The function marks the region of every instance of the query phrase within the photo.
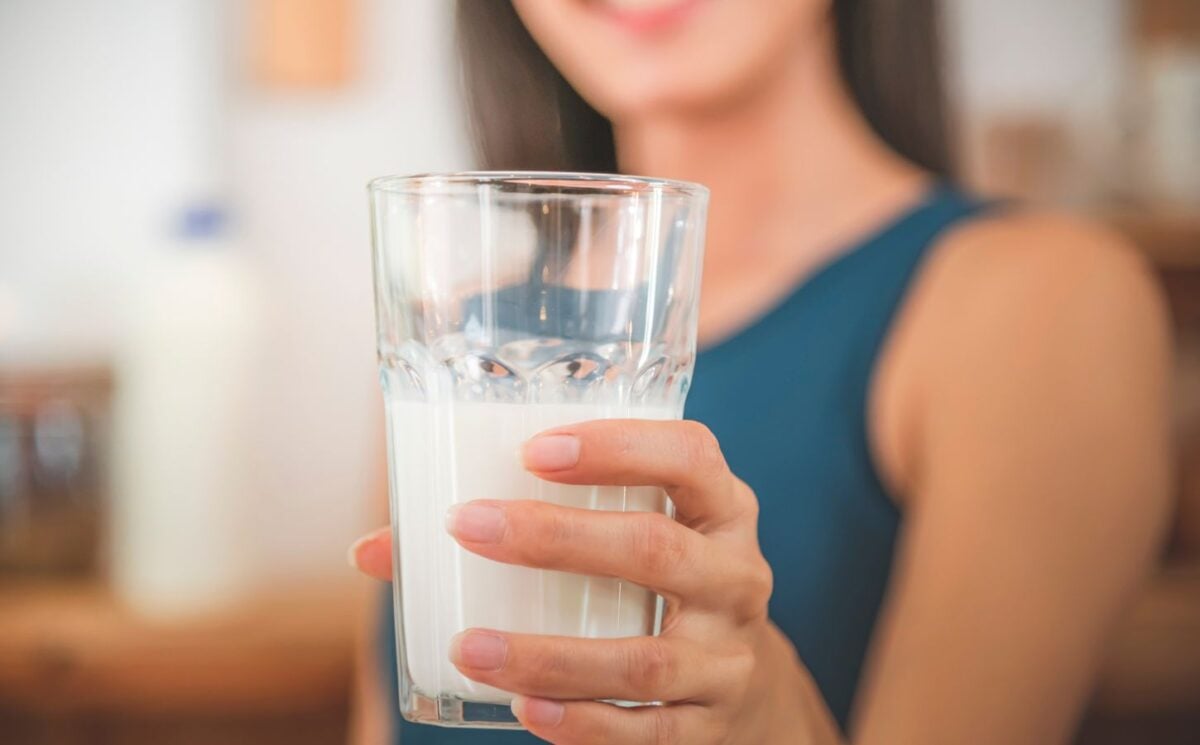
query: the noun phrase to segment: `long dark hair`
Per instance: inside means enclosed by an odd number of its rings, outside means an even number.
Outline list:
[[[611,124],[569,85],[528,33],[509,0],[457,0],[457,36],[475,145],[483,167],[500,170],[558,170],[616,172],[617,166]],[[936,175],[951,176],[952,164],[942,77],[936,0],[832,0],[839,61],[847,86],[870,125],[894,151]]]

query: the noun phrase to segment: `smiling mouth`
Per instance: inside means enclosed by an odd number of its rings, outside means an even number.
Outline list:
[[[681,22],[697,6],[705,0],[592,0],[589,4],[601,11],[610,20],[622,27],[635,32],[662,31]]]

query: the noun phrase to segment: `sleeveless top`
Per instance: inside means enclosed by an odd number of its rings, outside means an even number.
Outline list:
[[[838,722],[845,727],[888,581],[901,515],[881,481],[868,440],[868,397],[877,359],[895,316],[924,257],[948,228],[979,211],[983,205],[951,187],[937,184],[917,204],[852,249],[839,254],[810,275],[786,298],[739,334],[700,352],[684,415],[707,425],[716,434],[731,470],[755,490],[760,504],[760,546],[774,573],[774,591],[769,608],[772,621],[790,638]],[[523,732],[450,729],[404,722],[392,704],[399,744],[411,745],[513,745],[543,742]],[[396,701],[393,618],[389,591],[381,632],[380,653],[386,656],[392,702]]]

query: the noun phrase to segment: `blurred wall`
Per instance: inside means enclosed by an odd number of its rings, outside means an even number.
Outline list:
[[[267,549],[280,569],[296,567],[342,572],[344,551],[355,531],[367,523],[367,494],[382,487],[382,406],[375,375],[372,294],[365,184],[370,177],[394,173],[465,169],[471,164],[456,95],[457,74],[451,49],[450,3],[439,0],[368,0],[361,3],[362,55],[358,78],[348,89],[330,93],[261,92],[243,84],[236,94],[231,119],[231,160],[235,203],[243,210],[243,240],[255,249],[276,300],[277,319],[263,391],[262,451],[265,492],[275,498],[274,509],[261,517],[274,528]]]
[[[346,572],[343,557],[348,541],[367,523],[367,494],[378,487],[381,427],[374,367],[366,180],[389,173],[465,168],[469,159],[454,90],[448,3],[437,0],[361,0],[359,7],[356,78],[334,91],[266,90],[250,78],[248,23],[250,3],[239,0],[109,0],[98,4],[63,0],[3,0],[0,4],[0,163],[0,363],[27,365],[107,360],[120,344],[123,299],[153,255],[166,250],[180,209],[191,200],[215,198],[228,201],[236,246],[255,263],[269,316],[256,409],[256,483],[262,499],[246,507],[248,519],[260,526],[264,578]]]
[[[1109,107],[1122,78],[1125,5],[1124,0],[1004,0],[944,0],[949,22],[947,38],[954,54],[952,65],[960,84],[957,94],[970,109],[996,110],[1029,108],[1073,111],[1080,117]]]
[[[1117,171],[1112,157],[1121,136],[1122,93],[1128,74],[1127,0],[943,0],[950,77],[961,116],[963,143],[969,172],[980,160],[989,121],[1038,118],[1059,122],[1075,152],[1065,154],[1067,167],[1078,171],[1073,180],[1078,184],[1068,198],[1084,202],[1098,195],[1092,190],[1104,190]]]
[[[213,134],[219,100],[214,15],[204,0],[115,0],[103,3],[81,3],[70,0],[5,0],[0,6],[0,163],[0,359],[105,358],[119,330],[113,307],[133,275],[162,239],[185,196],[212,178]]]

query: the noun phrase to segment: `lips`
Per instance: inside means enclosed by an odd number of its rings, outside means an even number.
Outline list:
[[[598,0],[593,4],[600,8],[608,18],[623,27],[635,32],[661,31],[682,21],[702,0]]]
[[[683,0],[603,0],[603,4],[619,10],[630,12],[639,12],[660,11],[665,10],[677,5],[683,4]]]

